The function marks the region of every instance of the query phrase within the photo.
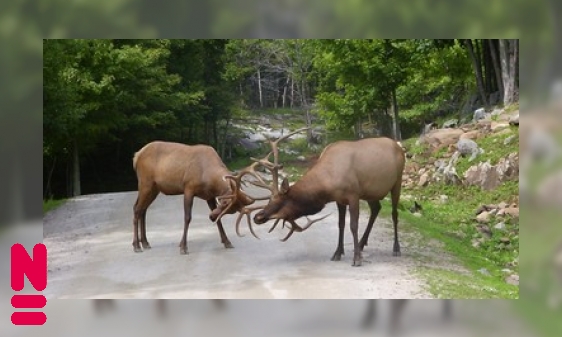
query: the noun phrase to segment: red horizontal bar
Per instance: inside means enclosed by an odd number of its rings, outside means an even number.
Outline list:
[[[14,295],[11,299],[11,303],[14,308],[43,308],[46,304],[46,300],[45,296],[41,295]]]
[[[46,315],[42,312],[14,312],[11,316],[11,322],[15,325],[43,325],[47,319]]]

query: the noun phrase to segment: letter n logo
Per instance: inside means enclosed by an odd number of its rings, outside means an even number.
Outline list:
[[[23,290],[24,286],[24,274],[28,279],[34,289],[39,292],[45,290],[47,283],[47,250],[44,244],[36,244],[33,249],[33,258],[29,256],[23,245],[16,243],[11,248],[11,288],[18,292]],[[43,308],[46,304],[46,298],[40,294],[28,295],[30,294],[23,295],[17,294],[12,297],[11,303],[14,308],[26,309],[33,308]],[[23,312],[14,312],[11,317],[11,320],[14,325],[42,325],[46,322],[47,316],[42,312],[21,311]]]

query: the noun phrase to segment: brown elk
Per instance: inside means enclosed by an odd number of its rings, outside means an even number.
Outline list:
[[[269,187],[272,193],[269,203],[265,206],[255,208],[251,210],[262,209],[252,218],[256,224],[262,224],[272,219],[277,219],[270,231],[282,220],[291,224],[290,232],[282,241],[287,240],[295,231],[301,232],[325,217],[308,221],[307,225],[301,226],[295,222],[299,217],[315,214],[321,211],[328,202],[336,201],[339,214],[339,238],[336,250],[332,257],[332,261],[339,261],[344,253],[343,242],[346,208],[349,207],[351,221],[350,226],[354,242],[354,251],[353,266],[360,266],[362,262],[362,250],[367,244],[368,238],[374,222],[381,208],[380,200],[390,193],[392,206],[392,217],[394,228],[394,239],[393,256],[400,256],[400,250],[397,230],[398,220],[398,204],[400,195],[405,158],[404,151],[396,141],[388,138],[371,138],[355,141],[340,141],[327,146],[316,163],[294,185],[290,186],[287,179],[283,179],[280,190],[278,186],[278,171],[281,166],[278,162],[278,151],[276,142],[272,141],[274,164],[265,158],[256,162],[272,171],[273,181],[271,186],[261,186]],[[366,200],[371,211],[365,232],[359,241],[358,236],[359,200]]]
[[[211,212],[217,208],[217,200],[227,196],[236,196],[227,209],[221,209],[222,216],[227,213],[231,214],[257,201],[239,190],[233,182],[224,177],[232,175],[216,152],[212,147],[204,145],[195,145],[191,146],[178,143],[155,141],[146,145],[133,156],[133,167],[136,171],[138,182],[138,196],[134,206],[134,236],[132,244],[135,252],[142,252],[141,245],[145,250],[150,248],[146,235],[146,210],[160,193],[167,195],[184,195],[184,229],[181,241],[179,245],[181,254],[187,254],[187,234],[191,218],[191,214],[194,196],[205,200],[211,210],[210,219],[216,222],[220,236],[225,248],[233,248],[223,228],[222,223],[218,217],[219,213]]]

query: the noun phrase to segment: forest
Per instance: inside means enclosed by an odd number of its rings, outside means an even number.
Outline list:
[[[338,139],[354,139],[372,136],[387,136],[398,140],[418,137],[425,124],[453,116],[471,119],[474,109],[510,104],[519,99],[519,41],[499,39],[406,40],[402,39],[355,40],[280,40],[258,39],[226,40],[43,40],[43,199],[60,198],[88,194],[136,189],[136,179],[131,163],[133,153],[152,140],[174,141],[189,144],[208,144],[214,147],[228,166],[249,154],[238,146],[242,137],[235,130],[234,124],[253,124],[258,116],[280,115],[297,117],[320,132],[338,133]],[[315,134],[308,132],[309,142]],[[326,136],[321,142],[331,141]]]

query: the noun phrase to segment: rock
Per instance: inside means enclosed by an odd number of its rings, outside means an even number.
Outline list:
[[[439,200],[441,204],[446,204],[448,201],[448,196],[446,195],[440,195]]]
[[[478,130],[472,130],[466,132],[460,136],[460,139],[470,139],[474,140],[479,138],[481,136],[481,132]]]
[[[418,212],[416,212],[412,214],[416,217],[422,217],[422,214]]]
[[[427,173],[423,173],[420,177],[420,179],[418,183],[418,186],[422,187],[427,186],[427,185],[429,181],[429,173],[425,172]]]
[[[512,125],[519,126],[519,111],[516,112],[518,113],[513,114],[509,119],[509,125]]]
[[[506,208],[508,205],[506,202],[500,202],[497,207],[500,209]]]
[[[505,215],[508,215],[514,218],[519,218],[519,208],[517,207],[509,207],[502,210]]]
[[[485,118],[486,113],[484,108],[479,108],[474,111],[473,117],[473,121],[476,122],[480,120]]]
[[[306,161],[306,158],[305,157],[301,155],[302,156],[298,156],[296,159],[299,161],[303,161],[302,162]]]
[[[505,278],[505,282],[512,285],[518,286],[519,284],[519,275],[513,274]]]
[[[478,185],[485,190],[491,190],[496,188],[501,182],[517,178],[519,175],[519,158],[517,153],[513,153],[502,159],[501,158],[497,165],[491,166],[489,162],[481,163],[471,167],[466,171],[464,176],[467,184],[472,185]]]
[[[484,275],[489,276],[491,276],[490,272],[485,268],[482,268],[477,271]]]
[[[490,128],[492,132],[496,133],[505,129],[508,129],[509,127],[509,123],[492,121],[490,125]]]
[[[504,140],[503,144],[505,145],[508,145],[512,143],[515,140],[516,136],[517,135],[512,135],[508,137]]]
[[[454,129],[448,128],[450,129],[436,129],[431,131],[426,134],[420,139],[420,143],[426,143],[430,145],[433,149],[437,149],[448,146],[457,142],[460,137],[465,131],[458,129]]]
[[[456,128],[458,125],[458,119],[451,119],[443,123],[442,128]]]
[[[506,226],[504,222],[501,222],[497,224],[494,227],[494,229],[499,230],[505,230]]]
[[[481,213],[476,217],[476,220],[477,222],[482,224],[486,224],[490,222],[490,218],[491,216],[489,212],[485,211]]]
[[[479,185],[482,189],[487,190],[491,190],[496,188],[500,183],[499,178],[495,169],[490,164],[488,160],[487,162],[481,163],[471,167],[466,171],[464,176],[467,184],[472,185]]]
[[[500,242],[506,244],[506,245],[510,243],[510,239],[507,237],[502,237],[501,239],[500,237]]]
[[[459,139],[456,146],[461,155],[464,156],[470,155],[470,157],[469,161],[471,161],[475,159],[477,155],[483,153],[483,150],[478,147],[477,143],[470,139]]]

